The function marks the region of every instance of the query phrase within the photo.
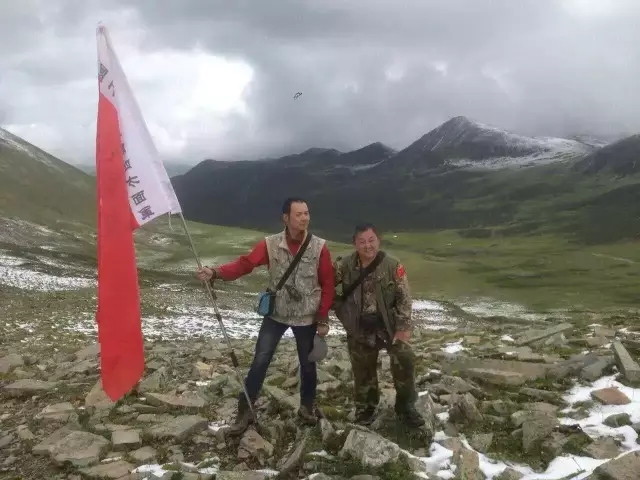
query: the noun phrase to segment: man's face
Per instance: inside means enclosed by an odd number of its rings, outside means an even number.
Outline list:
[[[290,230],[301,231],[307,230],[310,220],[310,215],[306,202],[292,202],[290,209],[290,213],[284,215],[284,221]]]
[[[357,252],[361,257],[369,259],[374,258],[378,253],[380,246],[380,241],[376,233],[371,228],[365,231],[357,234],[354,241],[354,245]]]

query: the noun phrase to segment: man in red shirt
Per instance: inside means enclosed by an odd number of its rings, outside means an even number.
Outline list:
[[[313,350],[315,334],[324,337],[329,331],[328,316],[335,294],[335,284],[332,260],[325,239],[312,235],[306,249],[284,285],[276,294],[274,311],[272,315],[264,317],[259,332],[253,361],[244,383],[251,401],[255,401],[262,387],[268,368],[281,338],[288,328],[292,329],[296,342],[300,368],[300,407],[298,414],[302,421],[311,425],[316,423],[320,413],[316,405],[317,370],[315,362],[309,361],[309,353]],[[300,198],[287,198],[282,209],[282,218],[285,225],[284,231],[267,237],[256,244],[251,252],[233,261],[215,268],[205,267],[197,271],[197,277],[204,282],[213,279],[231,281],[248,274],[260,266],[267,266],[270,280],[268,289],[275,291],[275,287],[308,235],[310,216],[306,201]],[[228,432],[232,435],[241,435],[253,420],[244,392],[240,392],[238,399],[238,416]]]

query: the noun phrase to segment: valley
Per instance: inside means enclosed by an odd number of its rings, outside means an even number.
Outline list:
[[[266,232],[276,231],[282,181],[309,199],[314,230],[329,238],[333,257],[349,252],[349,231],[357,220],[373,220],[383,230],[385,249],[402,260],[408,272],[413,295],[420,408],[429,425],[419,436],[396,427],[392,412],[393,394],[388,355],[380,355],[382,395],[378,422],[370,430],[352,427],[351,370],[344,346],[344,333],[333,317],[329,357],[320,367],[319,401],[328,418],[319,429],[303,430],[296,425],[297,363],[290,332],[279,349],[258,407],[264,426],[238,444],[225,436],[223,427],[233,417],[237,383],[207,297],[193,274],[195,265],[179,220],[163,218],[135,232],[147,367],[139,387],[115,404],[106,398],[99,385],[99,352],[96,335],[95,178],[0,129],[0,479],[50,478],[64,480],[83,478],[173,478],[264,479],[284,471],[283,478],[350,478],[359,473],[399,480],[420,471],[420,478],[481,478],[489,480],[577,480],[635,468],[640,410],[640,368],[636,363],[640,336],[638,321],[640,258],[636,245],[637,226],[635,169],[616,155],[616,144],[598,147],[573,140],[531,140],[477,125],[459,116],[399,153],[377,143],[353,153],[316,149],[281,159],[229,164],[207,160],[173,180],[203,264],[219,264],[247,251]],[[265,273],[263,269],[237,281],[215,284],[221,311],[244,372],[250,362],[260,321],[253,309],[257,291],[264,287]],[[388,462],[373,461],[369,450]],[[612,386],[622,397],[611,398]]]

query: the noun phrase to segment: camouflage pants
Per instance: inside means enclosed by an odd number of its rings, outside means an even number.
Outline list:
[[[385,347],[389,355],[392,376],[396,393],[396,403],[395,408],[397,412],[405,410],[415,403],[417,396],[415,384],[414,357],[412,349],[409,344],[399,341],[388,347],[379,337],[374,346],[357,340],[354,336],[347,335],[347,341],[354,379],[354,390],[355,404],[357,413],[377,407],[380,397],[378,382],[377,366],[379,351]]]

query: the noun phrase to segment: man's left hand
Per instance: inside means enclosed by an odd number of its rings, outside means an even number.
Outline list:
[[[329,318],[327,317],[318,317],[316,321],[317,321],[317,335],[321,337],[323,337],[327,335],[329,331],[330,327],[329,326]]]
[[[330,329],[329,325],[327,324],[319,324],[317,328],[317,335],[321,337],[323,337],[327,335]]]
[[[408,331],[399,331],[395,333],[394,338],[394,343],[398,340],[407,343],[409,343],[410,337],[410,332]]]

